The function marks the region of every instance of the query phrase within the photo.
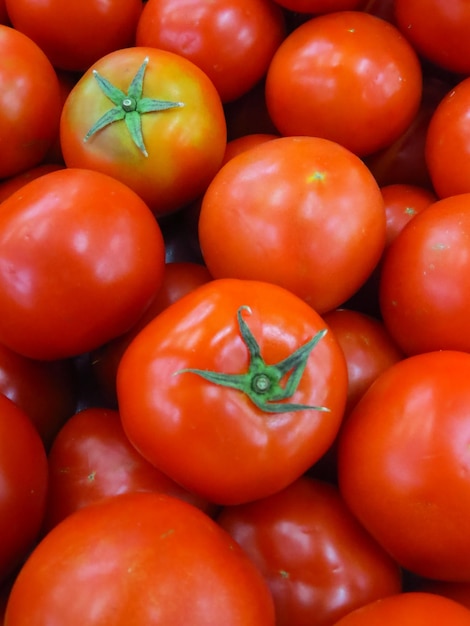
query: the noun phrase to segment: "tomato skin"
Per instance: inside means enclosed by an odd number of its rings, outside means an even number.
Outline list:
[[[396,24],[420,55],[435,64],[457,74],[468,74],[470,70],[470,44],[468,36],[470,25],[470,7],[465,0],[431,0],[426,3],[426,11],[423,13],[423,6],[419,0],[394,0],[394,13]]]
[[[272,57],[286,34],[284,15],[279,6],[271,0],[147,0],[139,20],[136,33],[136,45],[149,46],[177,53],[193,62],[207,74],[217,89],[223,103],[233,101],[246,93],[264,77]]]
[[[470,568],[467,556],[470,549],[470,540],[463,520],[467,518],[470,507],[468,484],[469,466],[467,448],[470,431],[470,391],[468,385],[470,370],[470,353],[444,350],[417,355],[400,361],[381,374],[366,392],[342,426],[338,448],[338,481],[342,495],[351,510],[363,525],[400,565],[419,576],[450,581],[470,581]]]
[[[470,77],[462,80],[445,94],[433,113],[427,131],[425,147],[425,157],[433,187],[437,195],[442,198],[458,194],[470,192],[469,178],[470,168],[470,136],[467,117],[470,98]],[[459,166],[455,167],[456,162]]]
[[[5,0],[9,16],[14,28],[30,37],[44,52],[55,68],[82,72],[103,56],[117,49],[134,45],[136,26],[142,10],[142,0],[115,0],[108,2],[93,0],[72,4],[66,0],[44,0],[32,3],[27,0]]]
[[[43,163],[34,167],[1,181],[0,182],[0,203],[27,183],[43,175],[56,170],[63,169],[63,165],[48,163]]]
[[[272,599],[262,577],[237,544],[210,518],[194,506],[165,494],[135,493],[115,496],[75,512],[53,529],[38,545],[15,580],[6,609],[6,623],[10,626],[41,626],[56,623],[72,626],[112,624],[116,626],[158,626],[162,624],[204,626],[274,626],[274,613]]]
[[[67,166],[96,170],[114,177],[123,182],[141,196],[155,214],[159,216],[178,210],[201,195],[220,166],[226,146],[226,126],[222,103],[214,85],[203,71],[187,59],[173,53],[150,47],[135,46],[113,52],[101,58],[86,71],[71,91],[63,108],[60,123],[60,139],[63,157]],[[104,127],[85,142],[84,138],[99,118],[114,106],[100,88],[93,72],[97,72],[125,93],[146,58],[150,59],[144,74],[143,97],[182,103],[185,105],[169,110],[141,115],[143,139],[148,155],[144,155],[134,143],[123,119]]]
[[[26,413],[3,394],[0,394],[0,475],[2,488],[0,492],[0,531],[2,538],[0,545],[0,584],[5,583],[6,579],[21,564],[38,537],[45,509],[48,474],[46,453],[39,435]]]
[[[373,600],[401,592],[401,575],[399,567],[363,529],[347,508],[334,485],[303,476],[280,492],[254,502],[222,509],[215,520],[240,544],[260,570],[268,583],[274,598],[277,626],[328,626],[348,612]]]
[[[101,394],[111,406],[117,406],[116,385],[116,379],[118,366],[124,352],[133,339],[150,321],[171,304],[201,285],[213,279],[205,266],[190,262],[165,263],[162,283],[144,314],[129,331],[98,348],[92,355],[92,374],[97,383]]]
[[[467,626],[470,622],[470,611],[449,599],[427,593],[409,592],[378,600],[358,609],[336,622],[333,626],[392,626],[399,624],[406,626],[440,626],[445,623],[450,623],[454,626]]]
[[[50,360],[65,358],[86,352],[127,331],[145,310],[162,279],[164,264],[164,247],[162,234],[152,213],[135,193],[117,180],[94,171],[66,168],[41,176],[24,186],[4,201],[0,215],[0,341],[9,348],[31,358]]]
[[[26,35],[8,26],[0,24],[0,53],[3,60],[0,70],[0,82],[2,86],[0,97],[0,140],[3,146],[8,146],[8,150],[2,150],[0,158],[0,179],[9,177],[40,164],[57,135],[61,109],[59,82],[53,66],[39,47]]]
[[[442,349],[470,350],[470,336],[468,326],[468,312],[470,305],[470,293],[461,286],[466,285],[470,268],[469,254],[470,210],[470,194],[460,194],[437,201],[415,216],[396,238],[385,254],[381,269],[379,289],[380,308],[386,328],[399,347],[408,355]]]
[[[385,241],[385,215],[380,190],[371,173],[358,157],[338,144],[325,139],[312,137],[284,137],[265,142],[233,158],[219,170],[203,196],[198,228],[200,245],[205,263],[214,278],[229,277],[267,281],[283,286],[307,302],[320,313],[336,308],[348,299],[366,281],[382,254]]]
[[[54,361],[39,361],[25,357],[0,344],[0,392],[9,398],[27,414],[40,435],[46,450],[49,450],[52,441],[64,422],[75,412],[77,393],[75,374],[75,369],[71,361],[66,360]]]
[[[47,503],[43,527],[46,533],[73,512],[107,497],[123,493],[142,492],[165,493],[172,496],[181,498],[208,513],[212,510],[211,505],[181,488],[144,459],[131,444],[123,431],[118,411],[95,407],[90,407],[75,414],[65,423],[55,438],[48,456],[49,478]]]
[[[278,48],[272,60],[266,76],[266,103],[271,118],[282,135],[305,135],[321,137],[336,141],[356,154],[363,157],[386,147],[401,135],[412,121],[418,110],[422,92],[422,73],[418,58],[412,47],[392,24],[375,16],[359,11],[340,11],[312,18],[295,29]]]
[[[242,391],[218,385],[190,372],[176,373],[187,367],[236,374],[248,372],[249,355],[237,323],[237,310],[244,305],[252,310],[243,312],[243,318],[259,343],[261,354],[267,363],[274,364],[284,359],[326,327],[321,317],[309,306],[290,292],[272,284],[246,280],[218,279],[201,286],[163,311],[136,336],[122,357],[117,376],[118,405],[125,432],[142,455],[185,488],[217,504],[232,504],[256,499],[281,489],[307,470],[326,450],[333,441],[342,419],[347,389],[347,373],[343,355],[333,335],[327,332],[310,354],[298,387],[288,402],[304,405],[329,407],[329,411],[305,410],[271,413],[261,409]]]

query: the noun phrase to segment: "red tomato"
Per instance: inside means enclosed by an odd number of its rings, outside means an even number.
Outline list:
[[[54,140],[58,132],[61,107],[59,84],[55,70],[43,52],[29,37],[10,27],[0,24],[0,54],[2,61],[0,68],[0,142],[3,147],[0,158],[0,179],[12,176],[40,164]]]
[[[432,204],[416,216],[407,224],[388,249],[383,261],[380,278],[379,295],[381,312],[386,327],[392,337],[405,353],[409,355],[438,349],[453,349],[470,351],[470,331],[468,323],[468,312],[470,308],[470,292],[466,287],[470,270],[470,193],[449,197]]]
[[[239,546],[210,518],[194,506],[166,494],[134,493],[115,496],[75,512],[53,529],[38,545],[18,575],[11,591],[6,613],[6,623],[10,626],[43,626],[47,624],[66,624],[70,626],[99,626],[111,623],[115,626],[160,626],[165,623],[174,626],[274,626],[274,608],[268,588],[260,574]]]
[[[116,378],[118,366],[121,358],[127,347],[133,339],[150,321],[171,304],[201,285],[213,279],[205,266],[189,262],[165,263],[162,283],[145,313],[129,331],[97,349],[92,356],[92,370],[100,391],[109,404],[117,405],[116,388]]]
[[[463,521],[468,518],[470,507],[468,442],[470,435],[470,353],[444,350],[422,354],[403,359],[389,368],[376,379],[363,396],[343,424],[338,444],[338,478],[341,492],[347,504],[362,524],[395,560],[406,569],[423,577],[452,581],[470,581],[470,536]]]
[[[138,20],[142,10],[142,0],[114,0],[110,3],[99,0],[88,0],[80,2],[71,2],[67,0],[44,0],[32,3],[28,0],[5,0],[9,16],[15,29],[24,33],[34,41],[45,53],[56,68],[77,71],[84,71],[101,57],[115,50],[133,45]]]
[[[50,163],[43,163],[6,179],[0,180],[0,203],[27,183],[43,175],[63,168],[62,165]]]
[[[231,101],[240,97],[257,84],[265,75],[272,57],[285,36],[284,14],[276,3],[271,0],[147,0],[137,26],[136,41],[137,46],[147,46],[171,51],[190,60],[207,74],[217,89],[223,102]]]
[[[332,333],[325,333],[324,321],[313,309],[289,291],[272,284],[249,280],[221,279],[208,282],[168,307],[141,331],[126,350],[119,365],[117,383],[119,410],[126,434],[143,456],[186,489],[218,504],[233,504],[256,499],[278,491],[300,476],[328,449],[335,437],[342,419],[347,391],[347,371],[342,351]]]
[[[273,139],[279,138],[279,135],[267,133],[254,133],[252,134],[244,135],[231,140],[227,144],[222,164],[224,164],[232,158],[243,152],[264,142]]]
[[[377,600],[352,612],[333,624],[333,626],[395,626],[399,624],[403,626],[441,626],[445,624],[452,624],[452,626],[468,626],[470,622],[470,611],[449,599],[426,593],[408,592]]]
[[[360,156],[365,156],[388,146],[402,134],[410,124],[418,111],[422,92],[422,75],[419,60],[412,47],[391,23],[361,11],[339,11],[312,18],[295,29],[278,48],[268,70],[266,80],[266,102],[270,116],[282,135],[305,135],[321,137],[336,141]]]
[[[42,176],[28,183],[4,201],[0,215],[0,342],[23,355],[38,359],[51,360],[73,356],[93,349],[128,330],[144,312],[162,279],[164,264],[164,248],[162,235],[155,218],[143,201],[131,190],[117,180],[95,171],[65,168]]]
[[[44,446],[48,449],[57,433],[63,424],[75,411],[77,396],[75,369],[71,361],[40,361],[27,358],[0,344],[0,392],[6,396],[22,409],[32,421],[43,441]]]
[[[346,409],[346,415],[350,412],[375,379],[393,364],[401,360],[404,355],[392,339],[382,322],[361,312],[349,309],[337,309],[325,314],[323,318],[337,339],[345,355],[348,371],[348,397]]]
[[[430,189],[415,185],[397,183],[384,186],[380,189],[384,200],[386,219],[386,246],[387,248],[410,220],[428,206],[439,199]]]
[[[16,570],[35,543],[40,530],[45,509],[48,472],[46,453],[38,433],[26,413],[5,396],[0,393],[0,533],[2,538],[0,544],[0,584],[5,583],[7,577]]]
[[[401,574],[398,566],[376,542],[371,538],[348,510],[335,487],[326,483],[302,476],[282,491],[251,503],[223,508],[216,521],[239,543],[264,576],[271,590],[275,605],[277,626],[329,626],[335,621],[352,610],[376,599],[401,592]]]
[[[306,137],[285,137],[265,142],[237,156],[224,165],[213,179],[203,197],[199,223],[199,239],[204,260],[211,274],[216,278],[229,277],[267,281],[283,286],[307,302],[320,313],[336,308],[356,292],[372,272],[382,254],[385,241],[385,214],[380,190],[371,173],[358,157],[338,144],[322,138]]]
[[[453,72],[463,74],[470,74],[470,40],[468,36],[470,25],[470,6],[467,0],[426,0],[425,11],[421,0],[394,0],[394,13],[396,24],[420,55],[435,64]]]
[[[107,497],[123,493],[142,492],[151,492],[164,493],[180,498],[207,512],[213,512],[214,508],[209,503],[186,491],[145,460],[130,443],[123,430],[118,412],[113,410],[92,407],[78,412],[65,423],[57,435],[48,456],[49,472],[48,495],[45,517],[43,528],[48,531],[73,512]]]
[[[460,82],[443,97],[433,114],[429,124],[426,138],[425,151],[426,161],[433,186],[438,196],[443,197],[470,192],[470,132],[468,122],[468,109],[470,105],[470,78],[465,78]]]
[[[123,182],[139,194],[158,216],[181,208],[201,195],[221,164],[226,144],[226,125],[222,104],[214,85],[202,70],[180,55],[150,47],[133,47],[115,51],[103,57],[87,70],[71,91],[62,110],[60,133],[62,151],[66,166],[86,168],[103,172]]]

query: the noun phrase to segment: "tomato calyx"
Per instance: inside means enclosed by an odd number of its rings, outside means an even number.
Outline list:
[[[143,138],[141,116],[147,113],[160,112],[185,106],[183,102],[176,102],[143,97],[143,84],[145,72],[149,61],[147,56],[132,80],[127,92],[125,93],[100,74],[97,70],[93,70],[93,74],[101,90],[115,106],[110,109],[97,120],[84,137],[85,143],[96,133],[116,121],[124,120],[134,143],[144,156],[149,157]]]
[[[190,368],[180,370],[175,374],[188,373],[193,373],[215,384],[235,389],[244,393],[261,411],[269,413],[280,413],[305,410],[329,411],[328,407],[315,406],[286,402],[296,391],[303,375],[309,357],[314,348],[326,333],[327,329],[321,330],[310,340],[281,361],[275,364],[267,364],[262,357],[259,345],[242,316],[243,311],[251,312],[250,308],[245,305],[239,308],[237,312],[237,318],[241,336],[249,352],[249,364],[247,372],[243,374],[228,374],[220,372]],[[284,379],[286,384],[281,384]]]

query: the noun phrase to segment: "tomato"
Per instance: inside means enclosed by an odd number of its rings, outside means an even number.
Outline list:
[[[387,248],[410,220],[428,206],[439,199],[433,192],[427,188],[416,185],[398,183],[383,186],[381,190],[384,201],[386,218],[386,227],[387,233],[386,246]]]
[[[468,383],[470,372],[470,353],[445,350],[421,354],[403,359],[383,372],[367,390],[343,424],[338,444],[338,480],[341,492],[350,509],[364,526],[396,561],[406,569],[420,576],[442,580],[455,581],[470,581],[470,564],[468,558],[470,539],[464,521],[470,510],[468,443],[470,432],[470,390]]]
[[[323,315],[323,319],[334,334],[340,345],[345,356],[348,370],[348,397],[346,409],[346,415],[350,412],[375,379],[393,364],[401,360],[404,355],[392,339],[382,322],[369,315],[350,309],[343,308],[331,311]]]
[[[87,70],[71,91],[64,105],[61,118],[60,138],[63,157],[67,166],[87,168],[108,174],[123,182],[139,194],[156,215],[169,213],[183,207],[201,194],[220,166],[226,146],[226,126],[223,108],[217,91],[205,73],[190,61],[174,53],[153,48],[139,46],[115,51],[103,57]]]
[[[118,412],[102,408],[90,407],[75,414],[65,423],[55,438],[48,456],[49,476],[47,503],[43,528],[48,531],[73,512],[107,497],[123,493],[142,492],[151,492],[164,493],[180,498],[207,512],[212,512],[213,508],[209,503],[186,491],[145,460],[130,443],[123,431]]]
[[[2,539],[0,543],[0,584],[4,583],[9,575],[13,573],[20,566],[37,539],[45,510],[48,472],[46,453],[39,435],[26,413],[0,392],[0,478],[1,482],[0,499],[0,531]]]
[[[0,392],[6,396],[22,409],[32,421],[42,439],[44,446],[48,449],[57,433],[65,421],[74,413],[77,400],[77,393],[75,375],[75,369],[71,361],[39,361],[25,357],[0,344]]]
[[[273,602],[263,578],[239,546],[210,518],[194,506],[165,494],[136,493],[114,496],[75,512],[53,529],[38,545],[18,575],[11,590],[6,612],[6,623],[10,626],[43,626],[56,623],[71,626],[112,624],[116,626],[159,626],[163,624],[202,626],[274,626]]]
[[[364,530],[347,508],[334,486],[303,476],[280,492],[254,502],[223,508],[216,520],[242,547],[259,569],[269,585],[275,604],[277,626],[328,626],[348,612],[373,600],[401,592],[401,575],[399,567],[387,554]]]
[[[470,350],[470,336],[468,324],[468,313],[470,305],[470,292],[463,286],[467,284],[470,266],[470,194],[460,194],[437,201],[429,206],[410,221],[392,243],[384,257],[380,276],[379,295],[381,312],[387,330],[404,352],[409,355],[434,350],[445,349]]]
[[[115,50],[133,45],[138,20],[142,10],[142,0],[114,0],[110,3],[99,0],[89,0],[71,3],[67,0],[44,0],[32,3],[28,0],[5,0],[10,19],[15,29],[24,33],[34,41],[45,53],[54,67],[79,72],[84,71],[101,57]]]
[[[279,138],[279,135],[267,133],[254,133],[241,136],[228,141],[226,148],[222,165],[235,156],[266,141]]]
[[[440,626],[445,623],[452,624],[452,626],[467,626],[470,622],[470,611],[449,599],[426,593],[410,592],[400,594],[377,600],[352,612],[333,624],[333,626],[394,626],[398,624],[405,626]]]
[[[300,476],[323,454],[333,441],[341,423],[347,391],[347,372],[343,354],[333,335],[328,333],[322,318],[308,305],[290,292],[273,284],[247,280],[219,279],[202,285],[164,310],[135,337],[120,361],[117,378],[118,407],[126,434],[143,456],[186,489],[218,504],[237,504],[276,492]]]
[[[423,6],[420,0],[394,0],[394,12],[396,24],[420,55],[435,64],[456,73],[465,74],[470,73],[470,42],[468,36],[470,25],[470,7],[466,0],[429,0],[426,4],[426,11],[423,11]]]
[[[20,173],[6,179],[0,180],[0,202],[1,202],[23,186],[32,180],[50,172],[63,168],[63,166],[55,163],[43,163]]]
[[[306,135],[326,138],[337,142],[362,157],[387,147],[405,131],[418,111],[422,92],[422,74],[419,60],[414,50],[394,25],[382,19],[360,11],[339,11],[315,17],[302,24],[289,35],[278,48],[268,69],[266,80],[266,102],[270,116],[282,135]]]
[[[285,36],[285,23],[283,11],[273,0],[147,0],[137,26],[136,41],[137,46],[148,46],[171,51],[190,60],[207,74],[217,89],[223,102],[235,100],[247,92],[263,78],[273,55]]]
[[[57,135],[61,110],[60,90],[57,75],[51,63],[39,47],[26,35],[8,26],[0,24],[0,54],[3,60],[0,67],[0,82],[2,86],[0,94],[0,140],[3,147],[0,158],[0,179],[12,176],[40,164]]]
[[[267,281],[283,286],[307,302],[320,313],[336,308],[351,296],[368,277],[381,257],[385,241],[385,214],[380,190],[373,176],[361,160],[347,149],[326,139],[310,137],[284,137],[266,142],[238,155],[223,166],[215,176],[203,196],[199,224],[199,240],[205,264],[214,278],[229,277]]]
[[[91,170],[65,168],[42,176],[28,183],[4,201],[0,215],[0,343],[30,358],[49,360],[65,358],[91,350],[128,330],[144,312],[162,279],[164,264],[164,248],[162,235],[154,216],[139,196],[116,179]]]
[[[468,126],[468,109],[470,102],[470,78],[466,78],[461,81],[444,96],[435,110],[431,118],[426,136],[425,153],[426,161],[433,186],[438,196],[443,197],[470,192],[469,178],[470,170],[470,134]]]
[[[212,277],[205,266],[189,262],[165,263],[162,283],[144,314],[128,332],[99,347],[92,355],[92,373],[98,384],[101,393],[105,398],[107,402],[115,406],[117,402],[116,391],[116,378],[118,366],[124,351],[141,329],[162,311],[170,305],[197,287],[210,281]]]

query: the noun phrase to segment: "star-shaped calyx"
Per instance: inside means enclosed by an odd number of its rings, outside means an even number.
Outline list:
[[[180,370],[175,374],[193,373],[216,385],[232,388],[242,392],[262,411],[268,413],[280,413],[306,410],[329,411],[328,407],[307,405],[287,402],[296,392],[306,367],[309,356],[319,341],[323,338],[328,330],[324,329],[315,334],[309,341],[301,346],[282,361],[272,365],[265,362],[260,352],[260,347],[248,326],[242,315],[243,310],[251,313],[250,307],[244,305],[237,310],[237,319],[241,337],[248,350],[249,358],[249,364],[247,372],[240,374],[229,374],[220,372],[190,368]]]
[[[86,143],[94,134],[116,121],[124,120],[133,141],[143,155],[147,157],[148,153],[143,139],[141,115],[154,112],[160,112],[184,106],[183,102],[174,102],[143,97],[143,84],[145,72],[149,61],[147,56],[132,80],[126,94],[104,77],[99,74],[97,70],[93,70],[93,74],[101,90],[115,106],[110,109],[97,120],[84,137]]]

